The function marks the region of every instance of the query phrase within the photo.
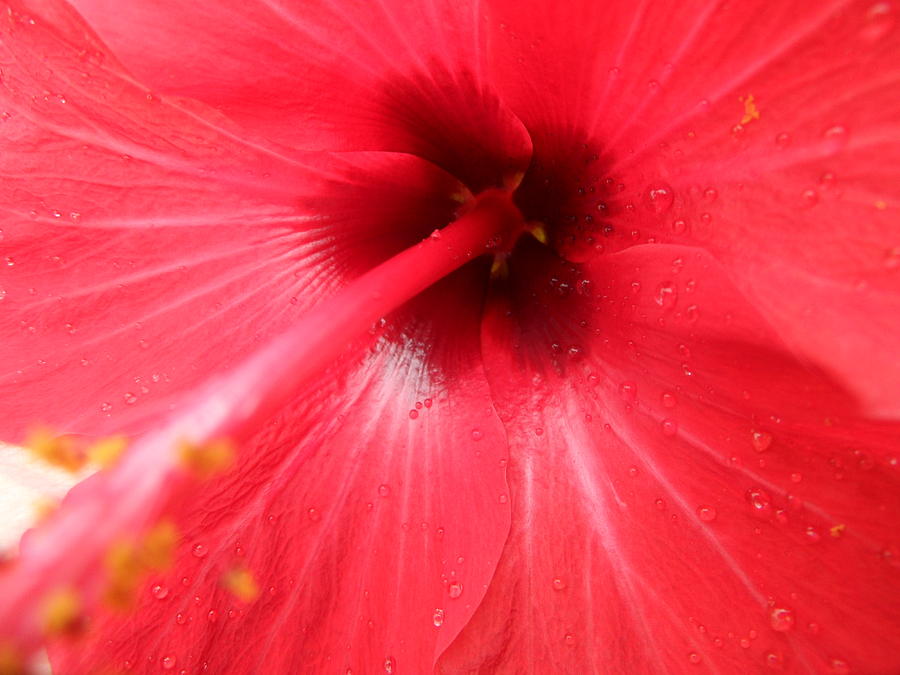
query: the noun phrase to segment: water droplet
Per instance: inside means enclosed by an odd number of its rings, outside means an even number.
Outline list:
[[[557,577],[552,580],[552,585],[555,591],[559,591],[564,590],[567,586],[565,580],[559,577]]]
[[[821,539],[821,535],[815,527],[811,526],[806,526],[805,533],[807,541],[811,543],[818,543]]]
[[[704,197],[707,202],[714,202],[718,197],[718,192],[715,188],[709,187],[704,190]]]
[[[666,408],[670,409],[674,408],[677,404],[677,398],[674,393],[670,392],[664,392],[661,396],[662,405]]]
[[[678,430],[678,423],[671,419],[664,419],[661,423],[661,428],[664,435],[668,437],[672,437],[676,435]]]
[[[765,655],[765,660],[767,667],[776,670],[781,670],[783,666],[784,662],[783,656],[774,652],[770,652]]]
[[[698,517],[705,522],[711,522],[715,520],[717,516],[717,511],[714,507],[703,505],[697,508]]]
[[[137,397],[134,393],[130,392],[126,392],[123,397],[124,402],[128,405],[132,405],[137,401]]]
[[[655,503],[656,508],[661,511],[666,509],[666,501],[661,498],[657,498],[654,503]]]
[[[210,623],[214,623],[216,622],[218,617],[217,612],[213,609],[211,609],[207,614],[207,618]]]
[[[394,660],[390,657],[385,659],[383,666],[385,673],[394,673]]]
[[[751,441],[753,448],[757,453],[761,453],[769,449],[773,441],[773,437],[771,433],[760,430],[751,430]]]
[[[414,409],[411,409],[408,414],[410,419],[414,420],[418,418],[419,414],[418,410]]]
[[[463,591],[463,587],[462,583],[458,581],[453,581],[448,586],[448,594],[451,599],[456,599],[461,596]]]
[[[669,281],[658,284],[654,298],[656,303],[656,304],[665,309],[668,309],[674,306],[677,300],[677,289],[674,283]]]
[[[639,474],[639,470],[637,466],[633,466],[629,467],[628,472],[630,476],[635,477]]]
[[[748,490],[746,494],[746,498],[755,513],[761,516],[768,516],[771,512],[771,498],[766,491],[757,487],[755,487]]]
[[[637,391],[636,384],[632,382],[625,382],[620,385],[620,394],[623,400],[630,402],[636,401]]]
[[[171,656],[166,656],[161,659],[161,665],[164,670],[170,670],[174,668],[176,664],[176,659]]]
[[[886,36],[893,28],[895,24],[895,19],[890,2],[878,2],[870,7],[866,13],[865,17],[866,23],[860,32],[860,37],[867,42],[874,42]]]
[[[784,608],[773,608],[770,614],[770,622],[773,629],[780,632],[786,632],[793,629],[795,624],[795,620],[793,612],[791,610]]]
[[[826,129],[822,135],[824,142],[826,152],[833,154],[839,152],[846,144],[849,138],[849,133],[846,127],[842,125],[835,125]]]
[[[801,194],[801,202],[803,206],[808,207],[812,207],[816,205],[819,201],[819,197],[818,192],[814,189],[810,188],[805,190]]]
[[[687,230],[687,224],[685,220],[681,219],[676,219],[672,224],[671,228],[673,233],[677,235],[685,234]]]
[[[570,633],[566,633],[564,637],[564,643],[568,646],[574,646],[576,641],[574,635]]]
[[[691,664],[697,664],[701,663],[702,659],[700,655],[696,652],[692,652],[688,655],[688,659]]]
[[[787,133],[779,133],[775,138],[776,145],[780,148],[785,148],[789,145],[791,141],[791,136]]]
[[[206,545],[199,543],[194,545],[192,549],[192,553],[195,557],[199,558],[203,558],[208,554],[208,549]]]
[[[160,584],[156,584],[151,587],[151,594],[157,599],[162,600],[166,598],[169,593],[169,589],[165,586]]]
[[[378,492],[381,497],[385,497],[389,496],[391,490],[389,486],[384,484],[378,486]]]
[[[480,429],[476,428],[471,431],[471,436],[473,441],[481,441],[484,435]]]
[[[672,206],[674,202],[674,193],[671,187],[663,183],[650,186],[647,192],[646,201],[650,208],[657,214],[661,214],[669,210]]]
[[[180,612],[175,615],[175,620],[176,624],[180,625],[184,625],[187,621],[188,620],[184,613]]]
[[[429,409],[433,406],[433,402],[431,398],[427,398],[423,400],[424,407]]]
[[[444,610],[439,608],[434,610],[433,617],[433,622],[436,627],[442,626],[444,619]]]
[[[112,406],[113,405],[108,402],[104,402],[100,404],[99,408],[101,412],[107,413],[111,411],[112,410]]]
[[[321,516],[318,510],[314,508],[309,508],[307,512],[308,517],[311,521],[315,522],[320,520]]]
[[[831,672],[840,675],[848,675],[851,671],[849,665],[845,660],[838,658],[832,658],[830,664]]]

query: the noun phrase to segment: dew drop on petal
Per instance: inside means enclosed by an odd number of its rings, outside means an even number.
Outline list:
[[[780,148],[784,148],[788,146],[791,142],[791,138],[789,134],[782,132],[775,137],[775,141],[776,145]]]
[[[761,453],[767,450],[771,445],[773,441],[773,437],[771,433],[759,430],[753,430],[751,433],[751,440],[753,448],[757,453]]]
[[[567,646],[574,646],[576,641],[574,635],[570,633],[566,633],[564,637],[564,641]]]
[[[685,220],[681,219],[676,219],[672,224],[671,229],[674,234],[679,235],[686,233],[687,229],[687,224]]]
[[[700,655],[695,652],[691,652],[688,656],[688,661],[692,664],[697,664],[701,663],[702,659]]]
[[[567,585],[564,579],[560,578],[561,577],[557,577],[552,580],[552,585],[554,590],[559,591],[564,590]]]
[[[160,584],[156,584],[151,587],[151,594],[157,599],[161,600],[165,599],[169,595],[169,591],[168,587]]]
[[[768,668],[775,670],[782,670],[784,663],[784,659],[782,655],[774,652],[770,652],[765,655],[765,661]]]
[[[192,549],[192,553],[195,557],[199,558],[203,558],[208,554],[208,549],[206,545],[199,543],[194,545]]]
[[[711,522],[715,520],[717,516],[717,512],[715,508],[710,506],[702,505],[697,510],[698,517],[705,522]]]
[[[757,487],[748,490],[746,494],[746,498],[755,514],[762,516],[768,516],[771,512],[772,507],[771,502],[771,498],[766,491]]]
[[[794,613],[790,609],[776,607],[771,610],[770,617],[770,622],[773,629],[780,632],[786,632],[793,629],[795,622]]]
[[[439,608],[435,608],[433,615],[433,622],[434,626],[439,627],[443,625],[444,619],[444,610]]]
[[[654,298],[657,305],[666,309],[673,307],[677,300],[677,289],[674,283],[670,281],[661,283],[657,286]]]
[[[414,420],[418,418],[419,416],[419,411],[415,409],[410,409],[408,414],[409,418]]]
[[[845,660],[838,658],[832,658],[830,664],[830,668],[832,673],[839,675],[848,675],[851,671],[849,665]]]
[[[385,672],[390,674],[394,672],[394,661],[391,657],[387,657],[383,663],[383,667]]]
[[[463,591],[463,587],[462,583],[458,581],[453,581],[448,586],[448,594],[451,599],[456,599],[461,596]]]
[[[677,405],[677,399],[674,393],[670,392],[664,392],[661,396],[661,400],[662,404],[665,408],[672,409]]]
[[[385,497],[389,496],[391,490],[389,486],[385,484],[381,484],[378,488],[378,492],[381,497]]]
[[[670,209],[674,202],[674,193],[671,187],[664,183],[660,183],[649,186],[646,195],[646,200],[651,210],[658,214],[662,214]]]
[[[668,437],[672,437],[676,435],[678,430],[678,423],[670,419],[666,419],[661,422],[661,426],[663,434]]]
[[[631,382],[625,382],[620,385],[620,394],[624,401],[632,402],[636,399],[637,395],[637,388],[635,383]]]
[[[473,441],[480,441],[484,435],[480,429],[476,428],[471,431],[471,437]]]
[[[170,670],[174,668],[176,664],[176,659],[171,656],[166,656],[161,659],[161,665],[164,670]]]

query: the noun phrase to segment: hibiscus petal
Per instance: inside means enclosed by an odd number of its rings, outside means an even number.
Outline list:
[[[897,427],[861,419],[852,398],[821,373],[791,358],[763,318],[728,280],[726,270],[708,254],[677,246],[637,246],[585,269],[552,262],[536,247],[521,254],[522,276],[511,262],[509,295],[496,294],[483,329],[485,364],[498,409],[510,434],[509,476],[514,517],[511,535],[485,602],[442,660],[443,672],[762,672],[767,666],[792,672],[892,672],[898,669],[896,543],[898,522]]]
[[[5,262],[0,269],[0,298],[5,316],[0,357],[0,429],[5,439],[18,441],[34,424],[51,425],[55,430],[96,434],[143,430],[149,421],[168,415],[175,398],[209,376],[238,362],[257,342],[280,332],[303,312],[342,283],[450,221],[463,187],[439,170],[413,157],[395,154],[287,155],[243,139],[212,112],[189,102],[156,97],[134,84],[68,8],[43,2],[40,14],[17,7],[4,17],[3,122],[5,131],[0,156],[0,224]]]
[[[130,3],[126,6],[104,0],[79,0],[73,3],[139,78],[157,89],[205,101],[254,132],[288,145],[310,149],[388,150],[412,153],[429,160],[463,180],[473,192],[510,181],[527,167],[531,144],[521,124],[507,111],[483,76],[484,37],[480,33],[478,3],[435,0],[424,3],[353,3],[274,1],[247,3],[234,0],[211,3]]]
[[[166,511],[185,535],[170,574],[149,580],[132,617],[100,611],[87,640],[57,647],[53,657],[62,672],[94,672],[102,668],[171,667],[222,673],[347,671],[428,672],[436,656],[460,630],[486,591],[508,529],[508,505],[499,499],[505,492],[505,434],[491,407],[485,379],[477,363],[479,306],[458,303],[459,279],[454,279],[382,325],[363,359],[351,353],[310,384],[251,441],[236,471],[170,503]],[[222,587],[223,576],[233,568],[251,571],[260,597],[243,603]],[[424,307],[443,306],[440,316]]]
[[[504,0],[492,0],[492,68],[504,99],[533,135],[536,157],[564,157],[571,151],[560,139],[559,128],[575,129],[595,151],[598,169],[584,173],[582,186],[598,174],[615,184],[616,229],[634,234],[632,241],[666,241],[698,245],[713,251],[790,346],[842,379],[876,415],[897,415],[900,398],[900,364],[897,343],[900,292],[900,221],[895,213],[900,199],[900,106],[896,94],[900,41],[895,8],[888,3],[857,2],[801,3],[744,2],[738,6],[700,1],[683,3],[545,3],[526,13]],[[592,200],[578,214],[599,217]]]

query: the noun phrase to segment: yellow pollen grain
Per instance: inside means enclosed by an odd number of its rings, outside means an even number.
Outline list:
[[[258,585],[251,572],[246,569],[241,568],[231,570],[222,576],[222,586],[242,602],[251,602],[257,598],[259,594],[259,590]]]
[[[32,431],[25,441],[24,446],[41,459],[46,462],[74,473],[82,469],[85,464],[85,456],[78,451],[74,438],[70,436],[58,435],[45,428],[39,428]]]
[[[846,524],[838,524],[830,527],[830,533],[832,537],[837,538],[842,536],[846,528]]]
[[[48,520],[59,508],[59,501],[48,497],[41,497],[34,502],[33,506],[37,523],[42,523]]]
[[[196,477],[200,479],[208,479],[226,471],[233,466],[236,454],[234,445],[229,439],[218,439],[204,443],[194,443],[185,441],[180,444],[178,449],[179,459],[183,467]]]
[[[0,643],[0,675],[25,675],[26,672],[23,661],[18,651],[12,645],[5,643]]]
[[[114,465],[122,455],[128,444],[128,440],[122,436],[115,436],[102,439],[89,447],[86,453],[89,461],[103,468],[108,468]]]
[[[162,521],[147,532],[138,544],[124,540],[113,543],[108,550],[105,559],[105,566],[107,574],[107,586],[104,593],[104,602],[114,609],[124,610],[130,608],[133,604],[139,584],[147,573],[153,571],[163,571],[171,567],[178,538],[178,532],[174,525],[167,521]]]
[[[745,97],[739,97],[739,99],[744,105],[744,114],[740,121],[740,124],[745,126],[752,121],[760,119],[760,113],[756,105],[753,93],[749,94]]]
[[[509,269],[506,255],[501,254],[496,256],[495,254],[490,273],[492,279],[506,279],[509,275]]]
[[[77,631],[82,610],[82,606],[80,598],[76,591],[70,588],[65,588],[53,592],[44,600],[42,612],[42,623],[45,634],[49,637],[54,637],[64,635],[71,635]]]
[[[547,245],[549,240],[544,224],[538,221],[534,221],[527,224],[527,230],[534,238],[542,244]]]
[[[141,549],[141,555],[142,561],[147,568],[156,571],[163,571],[169,568],[173,562],[175,549],[178,541],[178,531],[174,524],[168,521],[162,521],[152,528],[145,537]]]

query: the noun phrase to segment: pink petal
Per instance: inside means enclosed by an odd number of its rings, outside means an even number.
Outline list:
[[[491,42],[492,69],[504,100],[531,132],[538,161],[570,155],[563,129],[574,129],[596,161],[588,175],[576,176],[584,187],[593,175],[611,179],[615,188],[608,212],[618,231],[633,234],[635,241],[666,241],[704,246],[728,267],[738,287],[756,302],[766,319],[801,357],[815,360],[857,394],[873,414],[896,415],[900,410],[900,371],[896,335],[900,327],[900,221],[896,213],[900,199],[900,99],[895,95],[900,44],[896,6],[874,2],[782,3],[777,6],[763,0],[733,6],[699,0],[685,3],[542,3],[526,13],[506,0],[490,1],[497,39]],[[567,206],[596,219],[598,195]]]
[[[413,153],[438,165],[465,182],[474,191],[508,182],[527,167],[531,143],[523,128],[500,101],[484,75],[483,53],[485,46],[477,3],[435,0],[424,3],[354,3],[350,6],[321,1],[297,3],[278,0],[248,4],[234,0],[202,4],[175,2],[127,4],[103,0],[79,0],[73,3],[139,78],[156,89],[205,101],[252,131],[286,145],[310,149],[389,150]]]
[[[473,620],[441,660],[442,672],[765,672],[768,666],[795,672],[892,672],[898,669],[897,611],[896,536],[898,521],[897,427],[861,419],[852,398],[821,373],[789,357],[763,318],[728,280],[724,268],[707,254],[678,246],[637,246],[585,269],[551,262],[536,245],[520,259],[525,272],[491,303],[482,336],[488,377],[511,441],[509,471],[514,525],[492,586]]]
[[[448,222],[458,204],[451,196],[465,189],[441,171],[409,156],[392,154],[286,155],[238,137],[209,110],[174,99],[153,97],[130,81],[72,12],[55,4],[52,16],[44,2],[45,15],[16,13],[4,19],[3,112],[5,133],[0,156],[0,225],[5,262],[0,268],[0,299],[5,317],[0,352],[0,431],[7,440],[19,440],[26,429],[42,423],[58,430],[96,434],[140,430],[167,414],[179,396],[212,375],[238,362],[259,341],[276,334],[339,285]],[[82,41],[66,44],[57,30]]]
[[[185,535],[172,573],[149,580],[132,617],[100,611],[89,639],[56,649],[54,663],[65,673],[93,672],[105,668],[141,670],[170,667],[221,673],[272,672],[429,672],[436,657],[461,629],[481,601],[498,559],[510,520],[505,477],[506,435],[492,410],[483,372],[477,366],[478,306],[458,301],[457,291],[471,285],[471,274],[427,294],[366,339],[371,345],[361,360],[351,353],[307,386],[283,411],[270,419],[251,442],[235,472],[171,503],[167,509]],[[221,587],[222,576],[234,567],[250,569],[261,591],[257,600],[243,604]],[[437,305],[445,308],[439,317],[422,309]]]

